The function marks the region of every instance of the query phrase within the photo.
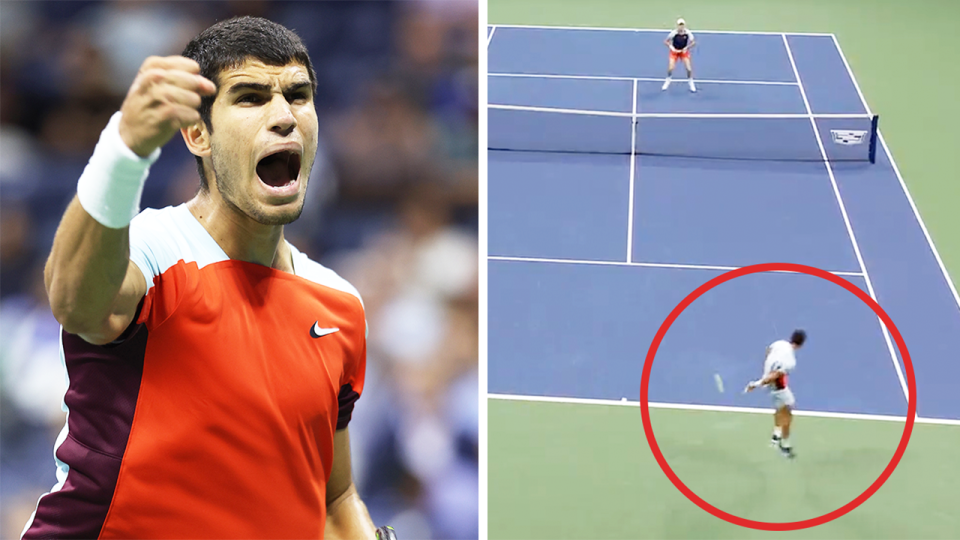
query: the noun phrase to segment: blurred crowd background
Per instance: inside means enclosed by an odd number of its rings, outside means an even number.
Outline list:
[[[478,8],[476,0],[430,0],[295,2],[281,1],[1,1],[0,6],[0,360],[0,537],[17,538],[40,496],[56,483],[53,445],[66,417],[61,407],[66,382],[58,351],[59,326],[50,313],[43,285],[42,268],[57,225],[103,127],[118,108],[142,61],[148,56],[179,54],[189,39],[214,22],[237,15],[261,15],[297,31],[309,48],[319,82],[316,100],[322,139],[304,213],[285,233],[294,245],[354,283],[365,300],[369,324],[367,383],[351,424],[355,478],[376,524],[392,524],[404,538],[476,538],[478,534],[478,260],[477,231]],[[192,197],[200,185],[194,160],[178,136],[166,145],[147,182],[142,207],[176,206]]]

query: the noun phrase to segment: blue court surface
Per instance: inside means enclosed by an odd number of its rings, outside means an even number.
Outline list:
[[[871,132],[873,114],[859,90],[834,35],[694,31],[698,42],[693,57],[698,92],[689,92],[682,63],[675,68],[673,86],[661,92],[666,69],[665,30],[590,29],[498,26],[488,29],[489,164],[488,169],[488,392],[495,395],[637,401],[645,355],[658,328],[672,309],[696,287],[730,269],[759,263],[786,262],[814,266],[840,275],[872,295],[896,323],[911,354],[921,419],[960,421],[960,400],[955,397],[960,368],[955,352],[960,329],[960,303],[881,136],[876,135],[875,162],[866,159],[869,143],[850,144],[837,133]],[[766,273],[740,277],[709,291],[680,316],[662,342],[650,379],[651,402],[708,406],[770,407],[766,393],[740,394],[743,385],[761,375],[765,346],[799,326],[810,336],[791,381],[799,409],[814,412],[904,416],[907,409],[906,372],[893,340],[876,315],[856,297],[830,282],[802,274]],[[714,385],[714,373],[721,375],[728,389],[721,394]]]

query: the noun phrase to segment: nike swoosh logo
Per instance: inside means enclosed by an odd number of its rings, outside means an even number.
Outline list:
[[[339,331],[339,328],[323,328],[319,327],[318,321],[313,326],[310,331],[311,338],[319,338],[323,336],[331,334]]]

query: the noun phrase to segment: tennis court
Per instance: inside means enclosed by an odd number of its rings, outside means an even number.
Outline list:
[[[920,421],[901,467],[873,499],[851,514],[818,529],[793,533],[798,537],[948,537],[960,528],[951,503],[934,494],[960,480],[960,466],[941,458],[957,437],[936,425],[960,423],[960,401],[954,395],[960,369],[950,344],[960,332],[960,302],[879,131],[875,113],[866,102],[833,34],[694,32],[698,43],[693,58],[699,92],[689,93],[679,64],[671,88],[661,92],[666,60],[663,31],[496,25],[488,28],[488,258],[489,528],[491,538],[758,537],[765,534],[725,524],[691,504],[664,477],[646,447],[637,402],[644,356],[663,319],[689,292],[725,271],[752,264],[782,262],[810,265],[841,275],[876,299],[897,325],[913,358]],[[679,317],[661,344],[650,378],[651,417],[664,456],[683,481],[712,505],[742,517],[764,521],[797,521],[832,511],[857,496],[874,481],[891,458],[901,434],[907,406],[906,372],[887,329],[864,303],[834,284],[802,274],[768,273],[740,277],[706,293]],[[803,326],[810,335],[791,380],[801,413],[795,423],[796,462],[787,462],[766,446],[771,424],[765,392],[741,395],[738,390],[761,373],[764,346]],[[722,394],[714,384],[715,373],[728,384]]]

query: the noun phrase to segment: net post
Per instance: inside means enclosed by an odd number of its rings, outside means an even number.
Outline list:
[[[871,164],[875,163],[876,154],[876,150],[878,135],[878,125],[879,115],[873,115],[871,121],[871,134],[869,152],[869,160]]]

